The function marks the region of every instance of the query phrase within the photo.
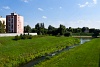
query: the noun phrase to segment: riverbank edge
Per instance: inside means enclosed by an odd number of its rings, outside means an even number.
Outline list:
[[[92,36],[73,36],[71,37],[80,38],[92,38]],[[99,37],[100,37],[100,36],[96,36]]]

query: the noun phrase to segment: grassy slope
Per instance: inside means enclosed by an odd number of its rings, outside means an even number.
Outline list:
[[[57,56],[55,56],[49,60],[46,61],[41,63],[38,65],[35,66],[38,67],[99,67],[100,63],[100,39],[94,39],[90,42],[86,43],[83,45],[77,47],[68,51],[64,52]]]
[[[14,37],[1,37],[0,40],[0,67],[14,67],[19,65],[19,64],[27,62],[37,57],[45,54],[46,53],[54,52],[54,51],[67,47],[65,46],[69,46],[75,44],[77,39],[72,38],[60,37],[56,37],[49,36],[45,37],[41,37],[37,38],[39,37],[35,37],[32,39],[23,40],[13,41],[12,38]]]

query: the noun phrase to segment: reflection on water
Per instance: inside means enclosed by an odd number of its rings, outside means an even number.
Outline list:
[[[81,38],[80,40],[80,44],[82,44],[91,40],[91,38]]]

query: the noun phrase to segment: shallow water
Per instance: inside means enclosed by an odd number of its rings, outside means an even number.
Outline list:
[[[66,49],[59,50],[50,54],[46,55],[36,59],[29,62],[25,64],[18,66],[21,67],[32,67],[37,64],[43,61],[44,60],[48,59],[64,51],[67,51],[73,48],[78,46],[79,44],[77,45],[75,45],[64,48]],[[80,44],[85,44],[83,43],[87,42],[91,40],[91,38],[80,38]]]
[[[89,41],[93,38],[80,38],[80,44],[84,44],[84,43]]]

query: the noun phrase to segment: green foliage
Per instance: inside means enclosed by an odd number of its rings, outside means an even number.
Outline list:
[[[34,36],[27,34],[29,35],[25,34],[22,34],[24,35],[20,34],[20,36],[16,35],[14,38],[14,40],[26,39],[32,39],[33,37]]]
[[[72,33],[72,36],[92,36],[94,34],[92,33]]]
[[[20,64],[23,64],[28,62],[32,60],[45,55],[45,54],[49,54],[58,50],[60,50],[64,48],[66,48],[66,46],[70,46],[76,43],[79,43],[79,39],[78,41],[74,38],[59,37],[47,36],[33,36],[33,37],[32,39],[28,39],[15,41],[12,40],[13,37],[0,37],[0,45],[1,43],[0,48],[0,67],[19,67]],[[20,36],[22,36],[21,34]]]
[[[21,39],[27,39],[27,37],[28,35],[23,34]]]
[[[71,32],[67,32],[63,35],[67,37],[68,37],[72,35],[72,33]]]
[[[36,31],[37,29],[37,34],[40,35],[44,35],[45,33],[44,32],[45,28],[44,27],[44,23],[37,23],[35,26]]]
[[[28,35],[28,39],[32,39],[33,36],[32,35]]]
[[[31,32],[31,28],[28,24],[27,26],[24,26],[24,33],[28,33]]]
[[[36,33],[38,31],[34,28],[32,28],[31,31],[32,33]]]
[[[5,33],[5,25],[4,24],[5,22],[2,23],[0,20],[0,33]]]
[[[100,63],[100,59],[99,61],[100,57],[100,39],[93,39],[93,40],[84,44],[74,48],[68,51],[63,52],[58,55],[57,55],[52,58],[49,59],[51,60],[47,60],[36,65],[35,67],[99,67]]]
[[[65,26],[60,24],[59,28],[58,29],[58,33],[59,31],[60,35],[64,35],[66,31],[66,27]]]
[[[14,39],[15,40],[20,40],[20,38],[17,34]]]
[[[59,37],[61,36],[59,32],[58,35],[55,36]]]
[[[92,36],[93,38],[97,38],[98,34],[99,36],[99,31],[97,30],[95,30]]]

